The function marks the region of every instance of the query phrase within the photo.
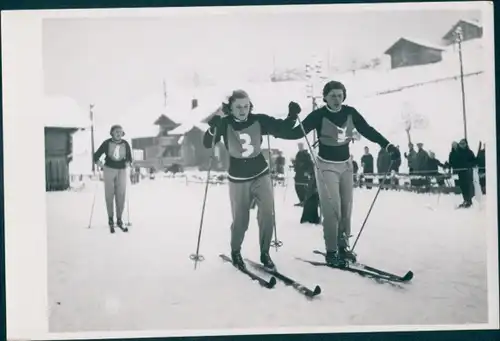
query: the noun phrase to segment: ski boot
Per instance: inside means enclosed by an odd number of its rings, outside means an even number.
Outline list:
[[[338,246],[339,257],[344,260],[348,262],[353,262],[354,264],[357,260],[356,255],[354,252],[350,250],[349,245],[349,238],[353,236],[347,235],[344,231],[341,236],[339,241]]]
[[[468,208],[472,206],[472,202],[471,200],[467,200],[465,201],[457,207],[462,208]]]
[[[246,269],[246,265],[241,255],[240,251],[232,251],[231,254],[232,264],[236,267],[242,270],[244,270]]]
[[[341,268],[346,267],[347,264],[345,260],[338,255],[340,254],[336,251],[327,251],[326,253],[325,260],[326,262],[329,266]]]
[[[115,233],[114,225],[114,221],[112,217],[109,217],[108,220],[108,225],[110,229],[111,234],[112,233]]]
[[[126,226],[125,227],[121,218],[118,218],[117,221],[117,226],[124,232],[128,232],[128,228]]]
[[[275,265],[270,257],[269,253],[267,252],[263,252],[262,254],[261,252],[260,260],[263,266],[271,270],[275,270],[276,269]]]
[[[339,247],[339,257],[344,260],[349,262],[356,263],[357,261],[356,254],[350,250],[349,249],[349,248],[345,246],[343,247]]]

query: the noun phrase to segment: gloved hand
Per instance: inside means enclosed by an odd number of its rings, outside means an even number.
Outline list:
[[[291,101],[288,106],[288,117],[296,118],[301,111],[301,108],[299,104],[295,102]]]
[[[394,146],[395,145],[390,144],[386,147],[386,149],[390,155],[391,159],[391,160],[396,161],[400,159],[401,157],[400,151]]]
[[[219,115],[215,115],[207,122],[211,129],[216,128],[221,124],[222,120],[221,116]]]

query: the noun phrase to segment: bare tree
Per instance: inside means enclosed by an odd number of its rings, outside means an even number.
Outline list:
[[[408,139],[408,144],[412,143],[411,140],[411,131],[415,129],[425,129],[429,126],[429,122],[426,116],[416,111],[414,107],[411,102],[405,101],[402,105],[402,110],[401,115],[405,131],[406,131]]]

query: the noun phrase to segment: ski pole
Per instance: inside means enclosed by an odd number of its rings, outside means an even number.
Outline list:
[[[268,146],[269,160],[269,166],[271,170],[270,175],[271,182],[272,200],[272,211],[273,219],[274,237],[274,241],[271,242],[271,246],[276,248],[277,252],[279,247],[283,246],[283,245],[282,241],[278,240],[277,234],[276,217],[275,211],[274,192],[274,185],[272,176],[273,170],[273,165],[271,151],[270,138],[268,134],[267,137]]]
[[[93,216],[93,214],[95,203],[97,189],[99,181],[96,181],[95,187],[94,190],[93,199],[92,203],[90,216],[88,228],[90,229],[91,228],[91,224]]]
[[[212,166],[212,161],[214,157],[215,145],[216,138],[217,134],[217,128],[215,128],[212,143],[211,152],[211,156],[210,156],[205,187],[204,196],[202,207],[201,217],[198,236],[197,243],[196,253],[190,255],[190,259],[195,262],[194,268],[196,271],[197,263],[203,261],[204,257],[199,253],[202,231],[204,217],[208,188],[210,177],[210,173]]]
[[[313,148],[312,148],[306,135],[305,129],[299,117],[297,115],[297,119],[304,135],[304,138],[306,142],[313,161],[314,165],[317,170],[318,176],[320,176],[320,181],[323,183],[327,197],[331,204],[333,209],[333,200],[323,174],[321,170],[320,169],[315,156],[313,152]]]
[[[368,212],[365,218],[361,228],[354,243],[352,249],[351,247],[351,252],[353,252],[356,245],[364,228],[370,214],[383,185],[391,169],[394,162],[394,160],[391,160],[391,162],[389,166],[389,168],[385,173],[381,184],[379,184],[379,187],[373,200],[370,207]]]
[[[132,186],[129,186],[128,190],[127,191],[127,217],[128,223],[127,221],[127,226],[132,226],[132,223],[130,221],[130,201],[129,199],[130,195],[130,191]],[[131,173],[131,170],[130,171]],[[130,177],[129,178],[130,180]]]

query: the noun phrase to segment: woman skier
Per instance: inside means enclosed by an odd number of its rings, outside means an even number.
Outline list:
[[[287,131],[281,130],[278,138],[294,140],[302,138],[312,130],[316,130],[319,142],[319,147],[316,164],[321,174],[316,173],[316,178],[323,218],[323,231],[326,250],[326,262],[334,266],[345,266],[347,261],[356,262],[356,256],[349,248],[349,238],[351,234],[351,220],[353,189],[353,166],[350,156],[349,143],[355,138],[355,129],[363,136],[372,142],[376,143],[389,152],[393,161],[400,158],[399,150],[365,121],[362,115],[354,108],[343,104],[346,98],[346,88],[342,83],[335,81],[330,81],[323,87],[323,99],[326,105],[313,111],[304,119],[303,124]]]
[[[215,115],[209,122],[210,127],[204,135],[203,143],[206,148],[212,148],[222,138],[229,154],[229,168],[228,173],[230,201],[233,221],[231,227],[231,258],[234,266],[244,270],[246,266],[241,255],[241,248],[249,222],[249,216],[252,202],[254,199],[258,207],[258,216],[260,253],[260,261],[265,267],[273,269],[275,266],[269,255],[269,251],[273,233],[274,220],[273,211],[274,201],[269,166],[261,150],[261,146],[264,135],[275,135],[283,128],[291,129],[296,121],[296,117],[301,109],[297,103],[290,102],[288,108],[288,117],[283,120],[274,118],[264,114],[256,114],[252,112],[253,106],[247,93],[242,90],[235,90],[228,99],[228,103],[222,103],[222,115]]]
[[[122,139],[125,134],[121,125],[113,125],[110,130],[111,138],[106,139],[100,146],[93,156],[94,161],[99,167],[103,167],[106,206],[108,215],[108,222],[111,234],[115,232],[114,227],[114,201],[116,198],[116,208],[117,226],[125,232],[129,230],[123,225],[122,214],[124,210],[126,194],[127,180],[127,176],[126,167],[132,165],[132,157],[131,148],[128,142]],[[105,162],[100,161],[100,157],[105,153]]]

